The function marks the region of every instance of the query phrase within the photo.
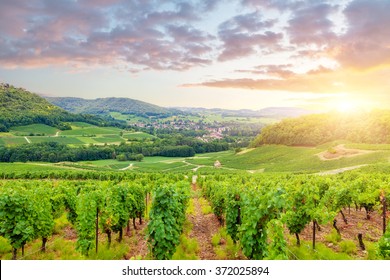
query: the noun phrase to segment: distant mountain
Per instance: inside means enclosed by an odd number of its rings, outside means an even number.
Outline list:
[[[50,103],[45,99],[22,88],[17,88],[11,85],[4,83],[0,83],[0,131],[8,131],[10,127],[15,126],[34,124],[38,123],[56,127],[60,129],[69,129],[70,127],[64,122],[78,121],[82,121],[97,125],[119,125],[119,121],[107,120],[93,116],[74,114]]]
[[[243,109],[237,110],[232,110],[216,108],[209,109],[203,108],[181,107],[173,107],[176,109],[186,112],[194,114],[220,114],[224,116],[241,117],[264,117],[269,118],[282,119],[288,117],[296,117],[309,114],[316,113],[315,111],[308,110],[300,108],[292,107],[269,107],[258,110]]]
[[[128,98],[117,98],[113,97],[107,98],[90,99],[86,99],[70,97],[44,97],[51,103],[71,112],[76,113],[92,114],[105,115],[111,112],[118,112],[124,114],[133,114],[143,116],[155,116],[170,115],[176,112],[176,110],[164,108],[162,107],[141,101]]]

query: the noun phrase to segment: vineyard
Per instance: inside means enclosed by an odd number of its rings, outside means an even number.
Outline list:
[[[53,172],[46,176],[38,173],[33,176],[29,173],[4,176],[0,183],[0,259],[240,259],[390,259],[390,228],[387,224],[390,195],[390,176],[383,174],[369,174],[353,172],[327,176],[311,175],[210,174],[206,175],[181,174],[103,173],[92,172],[58,173]]]

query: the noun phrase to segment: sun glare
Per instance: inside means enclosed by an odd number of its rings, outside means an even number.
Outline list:
[[[345,101],[340,101],[337,105],[336,109],[340,112],[343,113],[349,113],[355,110],[356,109],[356,105],[349,101],[347,101],[343,100]]]

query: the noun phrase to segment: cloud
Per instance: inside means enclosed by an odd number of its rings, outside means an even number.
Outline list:
[[[328,3],[317,1],[313,1],[297,7],[293,11],[293,16],[288,22],[287,32],[290,38],[291,43],[299,45],[306,45],[315,44],[319,46],[330,43],[336,39],[336,35],[333,31],[335,24],[330,18],[331,15],[337,13],[339,6],[334,6]]]
[[[244,6],[246,6],[260,8],[271,8],[279,10],[283,10],[286,9],[291,8],[291,5],[293,5],[295,1],[287,0],[243,0],[241,1]]]
[[[208,81],[197,84],[185,84],[184,87],[203,86],[209,87],[228,88],[240,88],[253,90],[272,91],[306,92],[327,93],[339,92],[341,90],[333,83],[331,78],[311,75],[292,75],[291,77],[284,79],[277,79],[273,78],[263,79],[252,79],[248,78],[234,79],[225,79]]]
[[[278,44],[283,37],[284,34],[268,30],[273,26],[276,21],[270,20],[263,20],[259,12],[254,12],[252,13],[244,14],[236,16],[220,24],[218,33],[219,39],[223,42],[222,51],[218,58],[219,61],[223,61],[235,59],[251,55],[259,51],[264,51],[268,52],[272,49],[280,46]]]
[[[390,19],[389,15],[390,7],[390,0],[355,0],[348,5],[344,11],[348,24],[348,31],[341,37],[338,45],[334,46],[333,50],[334,57],[344,66],[359,69],[365,69],[390,64],[390,29],[387,27],[390,26]]]
[[[293,74],[284,78],[240,78],[238,79],[230,78],[209,80],[204,82],[181,85],[184,87],[206,87],[229,88],[243,89],[264,91],[268,92],[279,91],[294,93],[321,94],[347,94],[351,97],[376,100],[383,100],[390,90],[390,83],[388,78],[390,74],[390,68],[378,69],[368,72],[364,72],[352,70],[332,70],[324,67],[320,67],[303,74]]]
[[[192,26],[192,23],[200,20],[199,11],[194,3],[186,1],[167,1],[147,0],[143,1],[111,0],[82,0],[78,1],[66,0],[51,1],[47,0],[19,1],[4,0],[0,4],[0,63],[5,67],[34,67],[52,65],[84,65],[128,63],[130,70],[136,65],[149,69],[164,70],[183,70],[212,63],[210,55],[213,36]],[[217,2],[198,1],[199,9],[214,8]]]
[[[360,71],[378,67],[384,67],[390,65],[390,18],[388,14],[390,7],[390,0],[345,0],[341,1],[329,0],[314,1],[288,0],[251,0],[231,1],[228,5],[234,5],[236,14],[228,14],[227,19],[216,23],[217,31],[205,26],[202,21],[216,13],[224,12],[223,2],[215,0],[173,0],[55,0],[1,0],[0,5],[0,64],[4,67],[39,67],[51,65],[75,65],[88,67],[96,64],[128,66],[129,72],[133,69],[175,70],[180,71],[243,58],[253,58],[253,65],[262,64],[262,59],[281,54],[294,64],[286,69],[266,68],[237,70],[237,72],[252,74],[264,74],[281,78],[292,78],[297,66],[310,60],[328,59],[339,65],[341,69],[356,69]]]

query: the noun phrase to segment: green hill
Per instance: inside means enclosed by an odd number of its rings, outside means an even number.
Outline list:
[[[10,128],[16,126],[24,126],[34,124],[42,124],[64,130],[65,129],[70,129],[69,125],[65,123],[79,121],[86,122],[101,126],[113,125],[115,126],[120,125],[119,121],[110,120],[88,115],[82,115],[70,113],[63,109],[50,103],[45,99],[24,89],[15,87],[7,84],[1,83],[0,86],[0,131],[4,132],[9,131]]]
[[[296,118],[285,119],[278,123],[270,125],[262,129],[260,133],[251,145],[255,147],[265,144],[279,144],[291,146],[314,146],[333,141],[340,140],[345,140],[356,143],[385,144],[390,142],[390,110],[375,110],[370,112],[364,113],[346,114],[331,112],[333,113],[308,115]]]
[[[144,102],[128,98],[110,98],[86,99],[70,97],[45,97],[49,102],[71,112],[76,113],[106,115],[112,112],[118,112],[124,114],[132,114],[142,116],[168,116],[173,114],[176,110],[164,108],[159,106]]]
[[[77,116],[51,104],[43,98],[37,95],[20,88],[16,88],[7,84],[0,84],[0,131],[8,131],[10,127],[27,125],[37,123],[58,127],[65,128],[63,124],[64,121],[72,121],[77,119]]]

